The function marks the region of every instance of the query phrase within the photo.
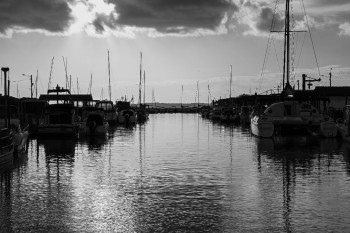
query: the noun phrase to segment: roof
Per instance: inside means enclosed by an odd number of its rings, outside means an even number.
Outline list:
[[[63,95],[57,94],[59,95],[51,94],[42,94],[44,95],[40,95],[39,99],[42,100],[64,100],[81,101],[92,101],[93,99],[91,94],[75,94],[69,95],[65,94]]]
[[[332,96],[350,96],[350,86],[339,86],[331,87],[317,86],[314,91],[315,95],[319,97]]]

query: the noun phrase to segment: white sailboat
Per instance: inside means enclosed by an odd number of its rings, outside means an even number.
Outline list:
[[[311,130],[318,133],[320,136],[329,137],[336,137],[336,128],[334,122],[330,117],[320,114],[318,110],[309,103],[298,101],[290,97],[293,95],[293,89],[289,82],[291,69],[290,61],[291,57],[290,44],[290,33],[294,31],[290,31],[290,16],[289,12],[290,6],[290,0],[286,0],[285,17],[284,42],[284,53],[283,76],[283,90],[281,96],[283,98],[280,102],[274,103],[265,110],[262,115],[253,115],[251,119],[251,132],[258,137],[272,137],[273,134],[265,132],[266,131],[270,132],[272,127],[270,121],[274,126],[274,130],[276,131],[287,133],[299,131],[303,131],[307,132]],[[263,125],[269,125],[269,127],[263,127]]]

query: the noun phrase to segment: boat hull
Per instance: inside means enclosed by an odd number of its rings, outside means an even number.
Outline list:
[[[328,122],[321,122],[320,125],[319,133],[321,137],[332,138],[336,137],[338,134],[337,126],[336,126],[335,122],[331,121],[326,121]]]
[[[348,125],[346,125],[342,123],[336,125],[338,133],[342,139],[342,140],[346,142],[350,142],[350,137],[349,130],[347,126]]]
[[[121,124],[129,124],[127,123],[131,124],[135,124],[136,122],[136,118],[135,116],[131,116],[128,118],[124,116],[118,116],[118,123]]]
[[[89,129],[91,128],[85,125],[81,127],[79,131],[79,135],[86,135],[93,136],[91,135],[99,136],[97,135],[103,136],[107,134],[109,125],[107,122],[106,124],[97,126],[95,129]]]
[[[263,138],[269,138],[273,136],[274,134],[274,124],[270,121],[263,119],[258,116],[256,116],[251,119],[251,125],[250,123],[251,129],[251,133],[255,136]]]

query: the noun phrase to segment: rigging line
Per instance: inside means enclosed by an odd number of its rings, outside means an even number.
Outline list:
[[[306,12],[304,4],[304,2],[305,1],[301,0],[302,2],[302,4],[304,12],[305,18],[307,25],[311,41],[314,55],[315,57],[317,67],[319,75],[320,76],[321,76],[318,62],[315,49],[314,43],[312,37],[310,28],[307,15]]]
[[[276,11],[278,3],[279,0],[276,0],[276,1],[273,14],[272,22],[270,27],[270,31],[268,39],[268,42],[266,48],[264,59],[263,65],[261,73],[261,77],[259,83],[259,89],[260,91],[262,79],[264,75],[264,71],[266,66],[266,62],[268,57],[268,52],[270,47],[271,39],[272,30],[274,26]]]
[[[277,44],[273,43],[275,54],[278,66],[279,71],[282,72],[281,69],[280,62],[278,57],[277,48],[276,50],[276,45]]]
[[[301,49],[299,50],[301,50],[298,58],[296,67],[300,66],[299,65],[299,64],[301,57],[302,52],[301,52],[303,48],[306,37],[306,32],[304,35],[303,41],[301,47]]]

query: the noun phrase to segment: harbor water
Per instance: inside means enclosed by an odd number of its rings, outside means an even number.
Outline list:
[[[212,122],[195,114],[153,114],[146,123],[127,128],[121,126],[110,128],[109,133],[105,138],[32,138],[29,142],[27,155],[8,169],[1,171],[0,184],[0,232],[348,232],[350,228],[350,147],[338,139],[321,139],[315,136],[276,137],[272,139],[259,139],[252,136],[248,127],[228,125]]]

